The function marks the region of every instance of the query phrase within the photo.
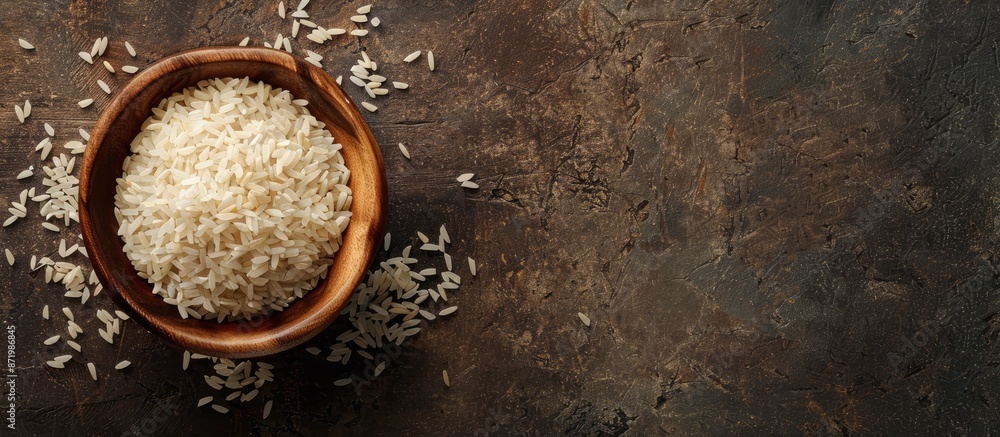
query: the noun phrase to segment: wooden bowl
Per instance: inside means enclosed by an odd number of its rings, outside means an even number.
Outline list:
[[[272,355],[301,344],[327,327],[339,314],[365,273],[379,246],[384,226],[387,197],[383,160],[373,136],[353,102],[326,72],[287,52],[263,48],[218,47],[191,50],[160,60],[140,73],[116,95],[101,115],[92,132],[80,172],[79,216],[84,242],[97,276],[117,305],[150,331],[185,349],[206,355],[233,358],[246,358]],[[122,176],[122,163],[130,151],[130,144],[155,106],[167,96],[208,78],[245,76],[288,90],[297,98],[308,99],[310,112],[326,126],[343,148],[341,152],[352,174],[348,185],[353,190],[352,219],[326,279],[301,299],[294,301],[283,311],[249,320],[223,323],[180,317],[176,308],[152,292],[152,286],[138,275],[123,251],[123,242],[117,234],[118,223],[114,215],[116,179]]]

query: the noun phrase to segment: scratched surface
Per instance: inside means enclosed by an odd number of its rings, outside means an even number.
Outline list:
[[[990,1],[698,0],[379,1],[373,11],[384,23],[367,38],[341,38],[318,48],[300,35],[294,47],[320,52],[331,75],[345,74],[363,47],[391,77],[411,83],[411,89],[378,100],[379,113],[365,115],[385,154],[390,186],[389,228],[398,240],[448,223],[456,257],[474,256],[482,268],[453,298],[459,313],[427,328],[395,355],[385,373],[359,392],[331,384],[345,370],[299,350],[274,359],[278,378],[254,401],[223,416],[193,404],[212,391],[201,380],[203,361],[182,372],[181,353],[130,323],[116,348],[103,344],[94,331],[83,334],[84,355],[59,372],[42,363],[65,348],[41,346],[42,340],[65,329],[57,309],[67,304],[95,331],[94,309],[111,305],[103,295],[82,307],[26,271],[27,255],[52,252],[59,241],[33,218],[1,231],[2,243],[19,255],[16,268],[0,267],[3,319],[18,326],[18,430],[26,435],[248,435],[775,435],[1000,434],[1000,300],[998,296],[998,106],[1000,102],[1000,3]],[[4,2],[0,15],[0,64],[6,73],[0,96],[0,205],[5,210],[19,191],[40,181],[14,181],[17,172],[40,161],[32,146],[43,137],[43,121],[55,126],[59,146],[92,123],[106,100],[94,82],[102,77],[116,88],[127,81],[75,57],[101,35],[113,42],[104,59],[141,65],[185,48],[236,43],[248,35],[256,45],[290,33],[290,22],[274,15],[276,1],[76,1]],[[307,9],[316,23],[343,26],[361,2],[315,1]],[[438,71],[400,62],[411,51],[430,49],[436,54]],[[25,125],[18,124],[12,107],[29,97],[35,109]],[[480,190],[459,189],[455,175],[476,172]],[[95,384],[79,361],[95,361],[103,375]],[[141,52],[131,61],[121,45],[126,38]],[[15,45],[22,35],[39,48],[27,53]],[[109,370],[125,357],[135,363],[125,373]],[[261,420],[264,399],[275,399],[273,414]],[[75,101],[95,97],[97,105],[81,111]],[[414,157],[406,161],[395,148],[402,141]],[[45,303],[54,308],[51,322],[39,317]],[[576,312],[589,314],[593,326],[583,327]],[[451,373],[451,388],[441,382],[442,368]]]

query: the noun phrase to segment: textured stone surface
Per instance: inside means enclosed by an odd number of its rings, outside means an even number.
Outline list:
[[[470,254],[480,262],[480,274],[453,297],[461,309],[453,318],[433,324],[393,357],[387,372],[358,393],[331,384],[345,370],[298,350],[276,359],[278,378],[258,399],[276,399],[271,418],[261,421],[261,400],[224,416],[192,405],[209,391],[196,371],[181,372],[181,353],[130,323],[117,350],[85,336],[85,356],[103,369],[100,383],[91,383],[82,364],[52,372],[41,364],[58,349],[41,346],[41,340],[63,329],[60,315],[45,323],[39,316],[43,304],[62,307],[60,292],[26,273],[27,254],[54,250],[53,235],[26,221],[0,234],[19,256],[18,269],[0,268],[4,320],[17,325],[21,371],[18,427],[31,434],[116,435],[146,427],[150,434],[181,435],[205,431],[268,435],[775,435],[1000,434],[998,276],[997,132],[1000,79],[999,5],[990,1],[541,0],[537,1],[391,1],[374,5],[384,24],[365,39],[341,38],[319,50],[331,75],[345,74],[363,47],[392,79],[410,82],[412,89],[378,100],[379,113],[366,116],[387,158],[393,240],[448,223],[458,259]],[[9,2],[0,14],[6,89],[0,92],[0,207],[27,185],[12,178],[38,157],[28,151],[43,135],[42,122],[52,122],[60,145],[93,122],[105,99],[94,82],[109,75],[75,57],[101,35],[113,40],[106,60],[143,64],[186,48],[236,43],[248,34],[255,45],[291,31],[274,13],[275,1]],[[307,9],[320,25],[344,26],[358,3],[314,1]],[[432,48],[439,69],[401,62],[403,55]],[[36,108],[28,124],[18,125],[11,107],[28,97]],[[453,177],[467,171],[477,172],[481,190],[462,190]],[[135,363],[122,374],[107,371],[122,357]],[[21,35],[39,47],[28,54],[14,44]],[[137,61],[126,58],[123,38],[141,52]],[[97,107],[80,111],[75,101],[95,96]],[[407,143],[414,160],[404,160],[394,146]],[[453,386],[444,388],[440,370],[448,368]],[[575,316],[580,310],[594,321],[588,329]],[[120,72],[108,82],[119,87],[128,77]],[[300,34],[298,47],[315,47]]]

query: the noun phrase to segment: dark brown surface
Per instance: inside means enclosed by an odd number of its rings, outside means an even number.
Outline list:
[[[333,322],[366,272],[382,242],[387,198],[383,159],[371,133],[355,105],[328,74],[285,52],[263,48],[221,47],[196,49],[165,58],[148,67],[115,94],[113,99],[102,112],[92,131],[80,170],[80,227],[90,260],[109,295],[139,323],[186,350],[211,356],[234,358],[264,357],[285,351],[310,339]],[[351,222],[328,275],[315,289],[283,311],[263,317],[228,323],[179,317],[176,307],[168,304],[152,292],[152,286],[138,275],[124,252],[114,212],[114,198],[123,163],[151,108],[174,93],[195,85],[200,81],[219,77],[249,77],[289,91],[297,98],[308,100],[310,112],[321,121],[343,147],[342,155],[354,174],[348,183],[357,200],[351,203]]]
[[[0,271],[4,317],[18,326],[19,426],[30,434],[118,435],[144,426],[154,434],[367,435],[1000,435],[998,259],[998,107],[1000,103],[1000,3],[990,1],[542,0],[518,2],[388,1],[373,9],[384,24],[365,39],[341,38],[320,48],[328,72],[346,75],[362,47],[375,57],[386,76],[412,86],[378,101],[379,113],[365,116],[385,154],[390,193],[388,227],[397,240],[448,223],[457,260],[470,254],[480,262],[480,277],[464,281],[455,316],[433,324],[395,355],[387,371],[358,393],[331,384],[344,370],[299,350],[276,359],[278,378],[256,401],[225,416],[192,405],[209,391],[198,375],[205,363],[180,371],[181,353],[130,323],[118,348],[102,348],[92,332],[84,350],[103,370],[125,357],[134,365],[92,383],[79,363],[58,372],[41,363],[56,350],[39,344],[64,325],[39,318],[42,305],[61,301],[59,291],[26,274],[24,253],[52,251],[53,237],[24,222],[0,235],[20,256],[18,269]],[[7,73],[0,114],[0,186],[5,200],[26,186],[12,177],[38,158],[30,148],[42,138],[42,121],[53,122],[61,145],[77,127],[90,127],[106,100],[93,82],[109,74],[74,56],[105,33],[114,42],[106,59],[127,60],[121,41],[128,38],[140,52],[140,64],[192,47],[232,44],[249,35],[257,45],[291,29],[274,15],[275,1],[81,2],[8,2],[0,13],[0,61]],[[315,1],[308,9],[315,22],[340,27],[362,2]],[[437,71],[399,61],[409,52],[430,49],[437,55]],[[36,105],[30,122],[18,125],[11,106],[27,97]],[[475,171],[482,189],[463,191],[453,177]],[[260,420],[261,399],[276,399],[271,418]],[[85,96],[99,99],[95,107],[81,111],[74,103]],[[28,54],[15,45],[21,35],[40,48]],[[406,161],[394,148],[407,143],[414,157]],[[575,316],[580,310],[595,321],[588,330]],[[128,77],[119,73],[108,82],[118,89]],[[451,388],[441,384],[442,368],[451,373]]]

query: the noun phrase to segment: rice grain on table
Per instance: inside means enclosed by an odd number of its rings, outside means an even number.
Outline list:
[[[443,370],[442,373],[443,380],[446,387],[450,387],[450,381],[449,376],[447,372],[447,370]]]
[[[78,104],[81,108],[85,108],[89,106],[93,103],[93,99],[88,99],[90,98],[79,101]]]
[[[369,32],[368,30],[364,29],[355,29],[349,33],[353,36],[361,37],[366,36]]]
[[[7,263],[11,266],[13,266],[15,262],[15,258],[13,254],[10,250],[5,248],[5,252]]]
[[[342,235],[351,220],[352,193],[348,185],[350,174],[338,145],[324,124],[310,114],[304,100],[295,100],[289,92],[242,77],[206,80],[160,103],[146,124],[157,124],[156,130],[144,130],[132,141],[132,154],[125,159],[115,201],[120,234],[126,254],[141,276],[152,284],[154,292],[177,309],[179,316],[225,321],[249,317],[262,312],[283,309],[310,290],[325,277],[342,242]],[[212,106],[213,116],[229,117],[221,129],[200,129],[199,108],[214,100],[222,104]],[[248,191],[269,199],[257,207],[237,204],[235,195]],[[210,131],[235,131],[236,138],[220,137]],[[204,257],[191,256],[203,251]]]
[[[409,86],[408,84],[403,82],[393,81],[392,84],[394,88],[401,90],[407,89]]]
[[[106,69],[111,73],[114,74],[115,72],[115,70],[111,64],[107,61],[103,61],[103,64]]]
[[[247,46],[250,41],[250,37],[246,37],[238,43],[238,46]],[[123,69],[124,71],[124,66]]]
[[[387,232],[384,237],[383,242],[383,250],[388,251],[390,247],[391,239],[391,233]]]
[[[21,47],[26,50],[31,50],[35,48],[33,45],[24,39],[19,37],[18,42],[20,46]]]
[[[200,399],[199,400],[197,404],[197,407],[201,407],[212,402],[215,398],[212,396],[207,396]]]
[[[129,74],[133,74],[137,72],[139,70],[138,67],[130,65],[125,65],[121,67],[122,71]]]
[[[78,54],[79,57],[89,64],[93,64],[94,62],[92,55],[88,52],[81,51]]]
[[[403,61],[409,63],[417,59],[422,53],[421,51],[415,51],[404,57]]]
[[[88,370],[93,380],[96,381],[98,380],[98,376],[97,374],[96,367],[92,362],[88,362],[87,364]]]
[[[398,145],[399,149],[404,156],[408,159],[411,159],[410,154],[407,148],[403,143],[399,143]]]
[[[127,51],[130,55],[131,57],[135,58],[137,55],[137,53],[132,45],[127,41],[126,40],[124,44]]]
[[[55,134],[54,128],[48,123],[44,123],[44,128],[48,136],[54,136]]]
[[[452,306],[441,310],[438,314],[438,316],[444,316],[449,315],[457,311],[458,307],[456,306]]]
[[[109,86],[102,80],[97,80],[97,83],[100,88],[107,94],[111,94],[111,90]]]
[[[263,410],[263,417],[261,418],[265,419],[269,416],[272,409],[273,404],[273,400],[268,400],[265,404]]]
[[[434,71],[435,67],[434,57],[432,51],[428,50],[427,55],[428,66],[430,71]]]
[[[120,370],[124,369],[129,366],[131,362],[127,360],[122,360],[124,361],[119,362],[115,367],[116,370]]]
[[[378,27],[381,23],[380,19],[378,17],[374,17],[370,20],[370,24],[374,27]]]
[[[581,312],[578,312],[578,316],[585,326],[589,327],[591,324],[591,319],[586,315]]]
[[[378,109],[378,107],[368,102],[362,102],[361,104],[364,108],[370,112],[375,113]]]

